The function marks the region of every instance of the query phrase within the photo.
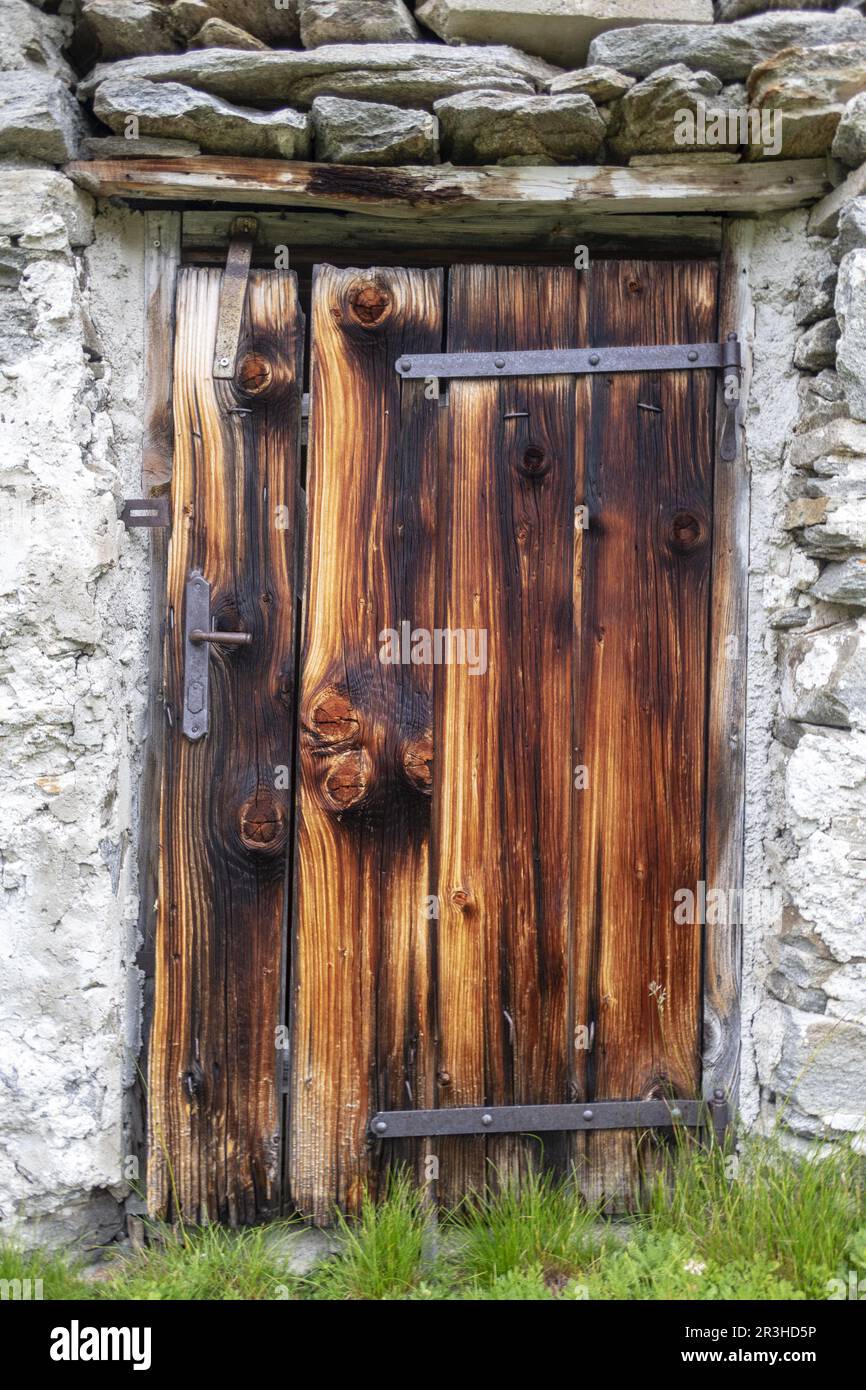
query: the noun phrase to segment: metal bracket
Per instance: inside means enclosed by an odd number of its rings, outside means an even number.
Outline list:
[[[230,232],[231,238],[220,290],[213,373],[214,379],[231,379],[234,375],[250,266],[259,223],[255,217],[241,216],[233,220]]]
[[[725,411],[724,420],[719,445],[720,456],[723,461],[732,462],[737,458],[737,411],[740,399],[740,383],[741,361],[740,345],[735,333],[731,333],[723,345],[723,400]]]
[[[127,530],[138,528],[155,528],[170,527],[170,515],[169,500],[166,496],[144,499],[127,499],[119,515]]]
[[[723,1146],[729,1121],[729,1106],[722,1092],[717,1091],[710,1101],[660,1098],[635,1101],[596,1101],[579,1104],[447,1108],[432,1110],[378,1112],[370,1121],[370,1132],[377,1140],[460,1135],[669,1128],[710,1128],[717,1141]]]
[[[398,375],[406,379],[442,377],[457,378],[479,378],[571,374],[590,374],[627,372],[738,368],[740,357],[737,336],[732,334],[726,343],[708,343],[551,350],[534,350],[408,355],[400,357],[394,365]]]
[[[211,644],[246,645],[253,641],[250,633],[216,631],[212,629],[211,612],[211,586],[199,570],[191,570],[188,576],[185,588],[184,673],[183,734],[194,742],[207,735],[209,724],[209,652]]]

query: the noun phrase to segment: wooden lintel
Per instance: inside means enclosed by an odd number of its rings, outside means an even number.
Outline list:
[[[433,219],[445,224],[482,209],[486,216],[543,213],[552,217],[586,213],[681,213],[711,212],[764,213],[804,206],[822,197],[830,187],[825,160],[789,160],[723,165],[641,168],[602,166],[570,167],[461,167],[443,166],[378,168],[224,157],[138,160],[82,161],[66,165],[66,173],[80,186],[96,196],[143,201],[216,202],[238,205],[320,208],[405,219],[424,218],[434,237]]]

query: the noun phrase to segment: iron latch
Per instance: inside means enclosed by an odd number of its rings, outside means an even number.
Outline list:
[[[669,1128],[704,1128],[712,1131],[717,1141],[724,1146],[729,1120],[729,1106],[723,1092],[716,1090],[710,1100],[656,1098],[630,1101],[596,1101],[574,1104],[469,1107],[379,1112],[370,1120],[370,1134],[380,1140],[415,1137]]]
[[[230,379],[234,377],[250,266],[259,224],[255,217],[241,216],[233,221],[230,232],[230,242],[221,283],[213,369],[214,379]]]
[[[170,515],[169,500],[167,496],[150,498],[126,500],[121,511],[120,518],[127,529],[170,527]]]
[[[183,732],[191,741],[196,741],[207,735],[209,723],[208,697],[209,693],[209,651],[212,644],[235,646],[247,645],[252,642],[251,634],[244,632],[229,632],[213,630],[211,615],[211,587],[200,571],[192,570],[188,576],[185,588],[184,683]]]

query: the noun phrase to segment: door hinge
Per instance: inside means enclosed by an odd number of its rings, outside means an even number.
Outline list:
[[[170,526],[170,511],[169,500],[167,496],[140,499],[127,499],[124,503],[120,516],[127,530],[138,528],[158,528]]]
[[[739,367],[740,355],[736,335],[732,335],[725,343],[699,343],[576,349],[497,351],[412,355],[404,355],[396,360],[395,369],[400,376],[406,379],[446,377],[453,378],[480,378],[570,374],[599,374],[646,371],[697,370]]]
[[[381,1140],[414,1137],[453,1136],[467,1134],[493,1134],[671,1128],[680,1127],[711,1130],[719,1144],[724,1144],[729,1121],[729,1108],[723,1092],[715,1091],[710,1100],[656,1098],[636,1101],[594,1101],[576,1104],[469,1107],[379,1112],[370,1121],[370,1135]]]
[[[230,379],[234,377],[250,266],[259,223],[255,217],[242,216],[236,218],[231,225],[230,240],[220,291],[213,369],[214,379]]]

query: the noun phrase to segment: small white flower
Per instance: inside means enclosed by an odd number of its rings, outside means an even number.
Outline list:
[[[697,1275],[702,1275],[707,1268],[706,1263],[698,1260],[690,1259],[685,1263],[683,1267],[686,1272]]]

